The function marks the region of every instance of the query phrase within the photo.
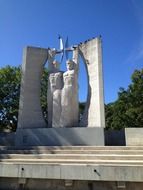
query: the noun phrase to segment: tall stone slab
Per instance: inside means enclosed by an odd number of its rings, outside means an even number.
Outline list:
[[[40,94],[41,86],[40,81],[41,83],[41,77],[43,68],[43,64],[47,61],[48,57],[48,51],[47,49],[31,47],[28,47],[24,49],[23,59],[22,70],[21,91],[20,96],[19,112],[18,123],[18,129],[29,128],[37,128],[46,127],[46,124],[43,117],[41,108],[40,99]]]
[[[100,38],[95,38],[91,40],[85,42],[79,45],[79,52],[84,61],[86,67],[88,79],[88,93],[86,106],[84,114],[82,120],[80,124],[81,126],[94,127],[105,127],[105,123],[104,104],[104,100],[103,85],[103,81],[102,62],[102,55],[101,38],[99,37]]]

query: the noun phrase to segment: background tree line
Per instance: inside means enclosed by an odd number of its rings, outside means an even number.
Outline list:
[[[106,127],[108,129],[119,129],[127,127],[143,127],[143,69],[139,70],[135,70],[131,77],[131,83],[127,89],[120,88],[118,93],[118,97],[116,101],[105,105]],[[8,129],[14,131],[16,130],[17,125],[18,113],[19,101],[20,91],[21,71],[20,67],[5,66],[7,67],[0,69],[0,130]],[[45,68],[41,80],[41,103],[43,114],[46,120],[47,114],[47,86],[48,72]],[[83,112],[85,103],[80,103],[79,106],[81,115]]]
[[[118,98],[115,102],[108,104],[105,106],[106,122],[106,128],[119,129],[127,127],[143,127],[143,69],[139,70],[135,70],[131,77],[131,83],[126,90],[124,88],[120,88],[118,94]]]

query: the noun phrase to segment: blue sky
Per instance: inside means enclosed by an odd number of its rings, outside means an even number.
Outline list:
[[[143,0],[0,0],[0,67],[3,67],[8,64],[14,66],[20,65],[22,61],[22,52],[24,47],[30,45],[30,46],[47,47],[54,47],[58,48],[59,42],[57,37],[60,33],[65,39],[68,34],[71,45],[72,44],[76,44],[90,38],[101,35],[103,42],[103,58],[104,82],[105,102],[108,103],[117,99],[117,93],[120,87],[127,88],[130,82],[130,77],[135,69],[139,69],[143,67]],[[81,101],[85,99],[85,89],[86,83],[82,74],[82,69],[80,72],[80,99]]]

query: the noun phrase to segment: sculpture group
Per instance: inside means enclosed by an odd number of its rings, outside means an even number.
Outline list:
[[[78,65],[72,60],[68,60],[66,61],[67,71],[63,72],[59,70],[59,63],[56,61],[51,62],[52,66],[49,67],[53,69],[51,70],[49,75],[48,86],[48,100],[47,98],[48,104],[48,126],[53,127],[77,127],[78,125],[78,74]]]
[[[70,47],[63,47],[58,50],[54,48],[49,48],[45,49],[43,48],[29,47],[25,48],[23,56],[22,73],[22,78],[20,99],[19,110],[18,125],[18,129],[31,128],[31,129],[44,128],[60,128],[83,127],[105,127],[104,106],[103,86],[102,71],[102,60],[101,43],[101,39],[102,38],[98,37]],[[82,118],[79,123],[79,117],[78,84],[78,72],[80,68],[79,56],[82,59],[86,69],[88,90],[87,95],[87,99],[85,103],[85,109]],[[48,126],[43,117],[41,106],[40,97],[41,87],[41,83],[40,83],[43,70],[43,65],[48,61],[48,73],[49,71],[47,100],[48,104]],[[59,68],[59,63],[55,60],[56,54],[61,53],[66,55],[66,51],[72,51],[72,59],[66,59],[67,70],[63,72]]]
[[[33,146],[45,145],[56,146],[63,145],[61,146],[70,145],[104,145],[104,131],[103,129],[105,125],[104,108],[104,103],[102,71],[102,62],[101,39],[102,38],[98,37],[86,41],[68,48],[68,46],[63,47],[58,50],[54,48],[46,48],[48,49],[33,47],[27,47],[24,49],[22,69],[22,73],[21,88],[19,109],[18,124],[16,135],[16,145]],[[80,60],[82,59],[86,70],[87,78],[87,97],[83,114],[79,122],[79,109],[78,86],[78,73],[80,69]],[[48,74],[49,72],[48,81],[47,95],[48,111],[48,125],[43,116],[40,99],[41,91],[41,79],[43,71],[43,65],[48,63]],[[73,52],[71,60],[66,57],[66,64],[67,68],[66,71],[61,71],[58,65],[60,65],[56,59],[58,53],[65,54],[66,56],[67,51]],[[79,85],[84,85],[84,81],[83,83]]]

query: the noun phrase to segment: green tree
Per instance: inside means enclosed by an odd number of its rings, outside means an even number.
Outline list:
[[[21,79],[20,67],[14,67],[6,66],[5,68],[1,68],[0,71],[0,129],[4,130],[2,129],[8,128],[14,130],[15,130],[17,122],[18,112],[19,97],[20,91],[20,77]]]
[[[49,69],[45,68],[43,70],[41,81],[41,97],[40,98],[42,110],[45,121],[47,122],[47,113],[48,115],[47,110],[47,105],[48,107],[47,100],[47,95],[48,81],[48,70]]]
[[[143,69],[139,70],[135,70],[131,77],[131,82],[126,91],[124,88],[120,88],[118,95],[118,99],[114,103],[106,105],[106,128],[119,129],[127,127],[142,127],[143,125]]]

